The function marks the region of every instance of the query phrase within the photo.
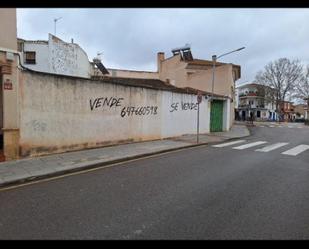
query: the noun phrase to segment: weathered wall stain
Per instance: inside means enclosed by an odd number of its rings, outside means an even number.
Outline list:
[[[30,126],[33,131],[41,132],[45,132],[46,130],[47,124],[44,122],[36,120],[31,120],[31,121],[26,123],[27,126]]]

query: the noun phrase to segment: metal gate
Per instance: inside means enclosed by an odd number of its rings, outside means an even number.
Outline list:
[[[213,100],[211,103],[210,128],[210,132],[218,132],[222,131],[223,121],[223,101],[219,100]]]

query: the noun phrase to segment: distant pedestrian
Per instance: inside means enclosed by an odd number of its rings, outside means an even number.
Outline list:
[[[250,112],[250,120],[253,125],[253,121],[254,117],[253,112]]]

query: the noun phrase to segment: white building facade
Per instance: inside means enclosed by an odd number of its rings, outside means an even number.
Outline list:
[[[72,42],[68,44],[57,37],[53,35],[49,34],[48,41],[29,41],[21,39],[18,39],[18,49],[21,53],[21,59],[22,65],[26,67],[35,71],[56,74],[79,77],[86,78],[90,78],[92,71],[90,62],[86,53],[79,45]]]
[[[237,97],[236,106],[237,104],[236,111],[236,119],[242,120],[246,120],[250,117],[250,113],[252,113],[255,120],[260,121],[274,121],[277,119],[276,106],[274,101],[266,100],[264,92],[260,91],[261,87],[260,85],[254,83],[238,86],[236,92]]]

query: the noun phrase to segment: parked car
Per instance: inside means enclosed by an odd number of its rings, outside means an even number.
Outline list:
[[[304,123],[305,121],[305,119],[303,118],[295,118],[294,122],[300,123]]]

